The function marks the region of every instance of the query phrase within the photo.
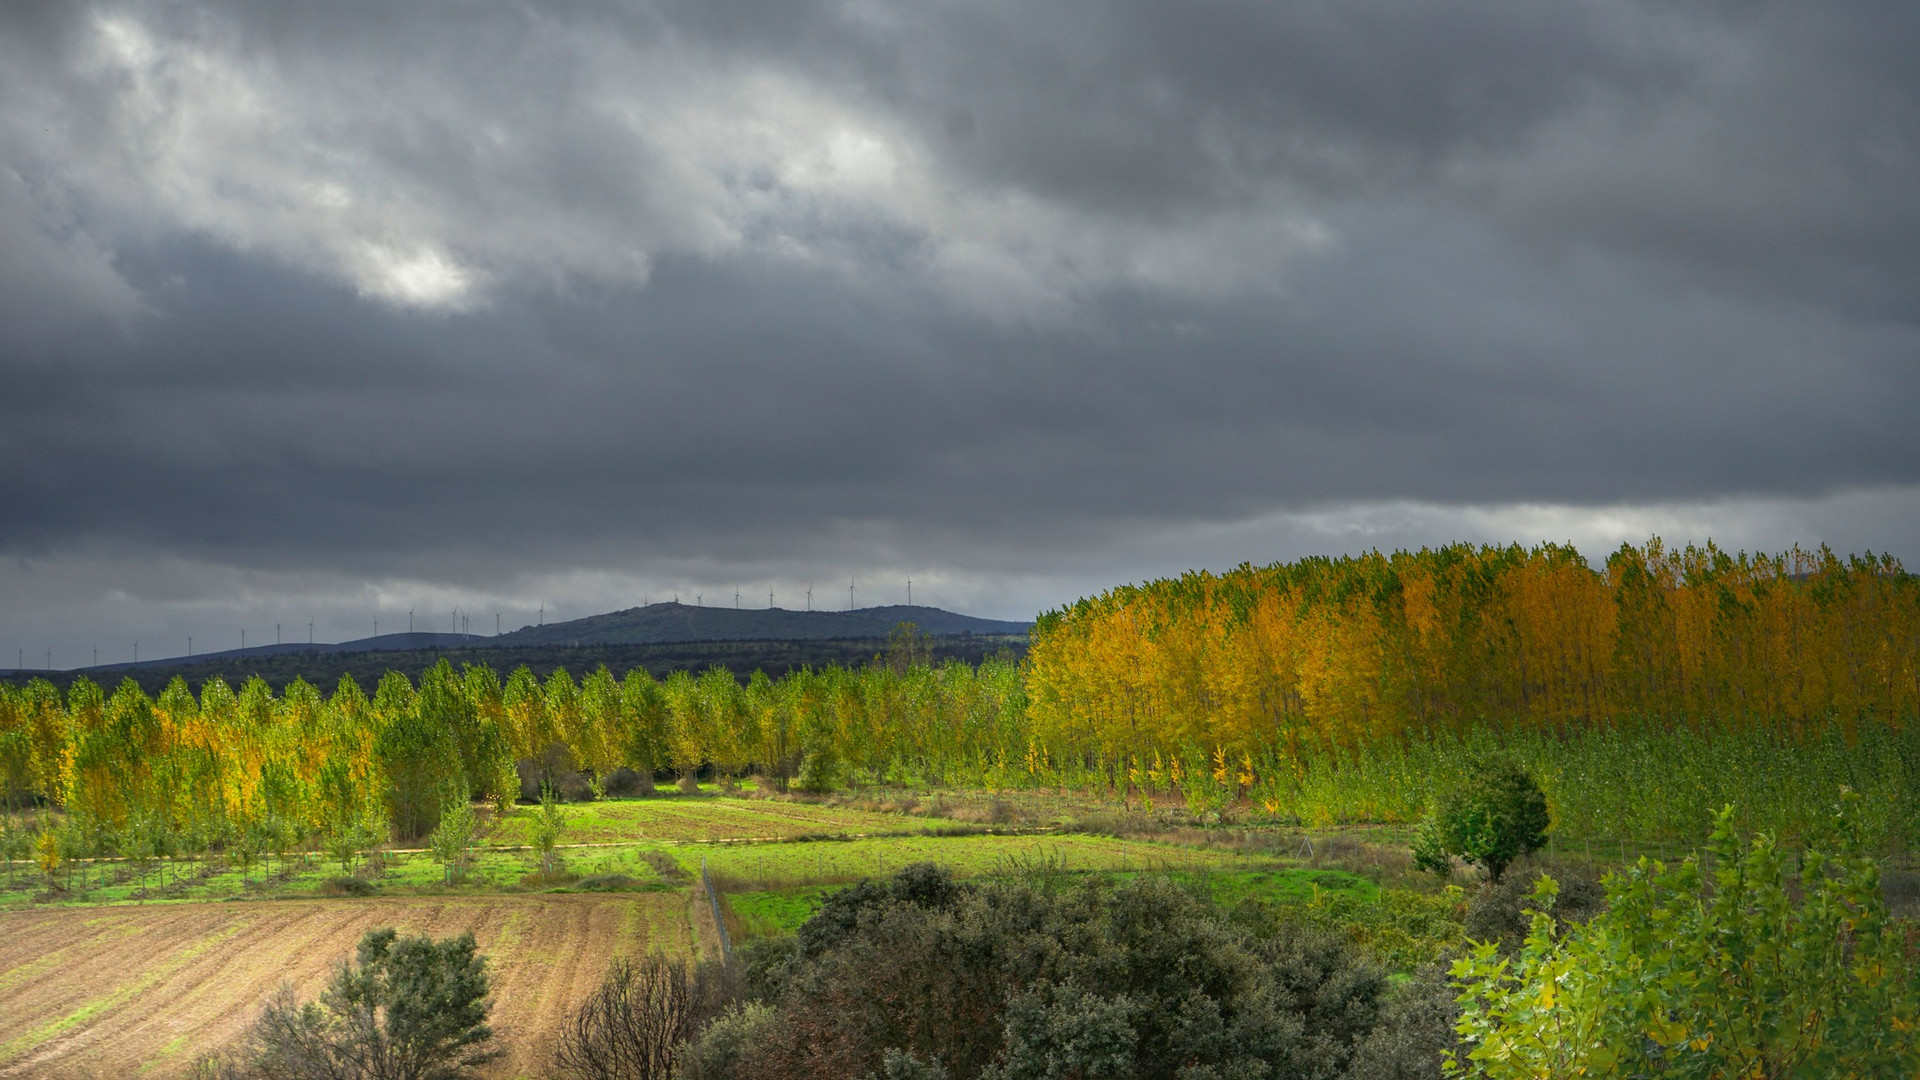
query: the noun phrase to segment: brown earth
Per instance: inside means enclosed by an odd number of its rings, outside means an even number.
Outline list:
[[[381,926],[439,937],[471,930],[491,963],[496,1041],[508,1055],[491,1069],[497,1077],[542,1076],[551,1034],[568,1011],[593,987],[610,957],[655,949],[682,952],[694,947],[686,892],[633,894],[394,898],[167,904],[49,909],[0,914],[0,1077],[167,1077],[182,1075],[201,1054],[215,1049],[240,1032],[281,982],[289,982],[303,998],[317,995],[333,967],[350,955],[364,931]]]

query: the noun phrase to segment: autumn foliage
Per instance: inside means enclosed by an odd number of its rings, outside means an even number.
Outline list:
[[[737,679],[728,671],[572,675],[437,665],[416,683],[391,672],[370,695],[346,678],[328,695],[297,679],[276,696],[263,681],[172,683],[154,700],[129,680],[110,693],[88,680],[0,688],[0,798],[10,810],[34,809],[43,867],[97,854],[165,858],[217,849],[247,865],[292,851],[324,850],[342,862],[390,837],[429,837],[450,800],[487,798],[503,809],[550,786],[575,798],[603,793],[623,772],[644,792],[657,776],[731,783],[757,773],[766,788],[823,791],[854,782],[1099,788],[1148,806],[1175,800],[1202,817],[1237,804],[1281,821],[1413,821],[1490,753],[1512,759],[1540,780],[1558,836],[1688,836],[1709,809],[1739,798],[1744,826],[1793,835],[1820,816],[1841,783],[1863,791],[1869,828],[1904,843],[1920,841],[1920,724],[1920,583],[1889,559],[1795,550],[1779,556],[1730,555],[1711,546],[1670,552],[1658,543],[1620,549],[1596,569],[1569,547],[1448,548],[1240,568],[1115,589],[1040,618],[1027,660],[932,666],[907,647],[873,665]],[[0,815],[9,837],[23,816]]]
[[[1653,718],[1675,726],[1765,727],[1793,732],[1876,721],[1906,723],[1920,706],[1920,583],[1888,558],[1838,558],[1829,551],[1733,556],[1710,545],[1670,552],[1656,540],[1640,548],[1624,546],[1596,570],[1571,547],[1452,547],[1235,569],[1119,588],[1042,617],[1034,629],[1027,676],[1032,737],[1056,752],[1131,764],[1179,758],[1187,747],[1217,748],[1227,760],[1279,750],[1286,758],[1491,725],[1506,731],[1569,731]]]

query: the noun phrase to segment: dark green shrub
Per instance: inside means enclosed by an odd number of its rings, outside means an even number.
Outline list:
[[[1491,881],[1498,882],[1507,866],[1516,859],[1544,847],[1551,820],[1545,796],[1530,774],[1513,762],[1495,761],[1482,766],[1470,783],[1446,792],[1437,802],[1415,838],[1412,852],[1416,866],[1444,876],[1450,871],[1452,856],[1485,868]]]
[[[1454,1030],[1459,1014],[1455,991],[1441,965],[1428,965],[1391,992],[1380,1011],[1379,1020],[1357,1046],[1345,1080],[1442,1080],[1444,1054],[1461,1050]]]
[[[241,1041],[239,1048],[224,1060],[207,1063],[202,1073],[237,1080],[354,1080],[375,1077],[385,1080],[460,1080],[501,1054],[487,1045],[494,1036],[486,1021],[491,1008],[485,957],[477,953],[471,933],[437,942],[425,936],[401,937],[390,928],[367,932],[352,961],[342,964],[317,1002],[299,1003],[290,987],[282,987]]]
[[[1091,878],[1041,888],[1025,880],[963,885],[928,865],[836,893],[790,944],[767,943],[745,959],[747,993],[773,1005],[771,1019],[756,1013],[754,1041],[732,1040],[733,1054],[702,1057],[701,1078],[872,1077],[876,1080],[1022,1080],[1029,1077],[1139,1077],[1284,1076],[1334,1080],[1344,1076],[1377,1028],[1391,997],[1384,972],[1343,937],[1294,920],[1258,926],[1229,919],[1204,896],[1150,875],[1117,883]],[[1381,1045],[1369,1060],[1397,1063],[1414,1051]],[[1420,1049],[1437,1064],[1440,1043]]]
[[[737,1003],[712,1020],[701,1033],[699,1039],[683,1048],[677,1063],[682,1080],[716,1080],[732,1075],[743,1058],[762,1041],[778,1022],[778,1016],[772,1007],[758,1002],[747,1001]]]

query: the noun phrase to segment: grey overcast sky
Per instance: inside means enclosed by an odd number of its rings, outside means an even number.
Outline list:
[[[1591,557],[1652,534],[1754,550],[1825,543],[1920,556],[1920,4],[1344,0],[1031,3],[857,0],[7,2],[0,21],[0,666],[151,657],[273,639],[341,639],[472,612],[475,631],[665,598],[801,607],[810,581],[816,606],[901,602],[909,574],[916,602],[1022,618],[1112,584],[1196,568],[1450,541],[1574,541]]]

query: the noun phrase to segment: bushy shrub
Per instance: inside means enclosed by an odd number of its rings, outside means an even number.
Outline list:
[[[740,1061],[765,1038],[777,1021],[777,1015],[772,1007],[756,1001],[742,1001],[731,1006],[707,1025],[697,1041],[684,1048],[678,1061],[679,1075],[686,1080],[716,1080],[732,1075]]]
[[[1460,1014],[1454,991],[1441,964],[1424,967],[1392,991],[1381,1009],[1378,1021],[1357,1046],[1345,1080],[1442,1080],[1445,1052],[1460,1052],[1454,1029]]]
[[[1454,967],[1462,991],[1459,1030],[1471,1047],[1459,1071],[1492,1078],[1559,1076],[1796,1077],[1914,1076],[1920,1069],[1920,981],[1886,912],[1875,865],[1845,803],[1830,836],[1803,856],[1796,903],[1785,860],[1766,835],[1744,845],[1734,831],[1731,806],[1718,815],[1710,846],[1713,861],[1710,881],[1692,860],[1672,869],[1644,860],[1632,871],[1607,878],[1609,910],[1562,932],[1548,913],[1557,891],[1552,877],[1540,878],[1530,932],[1517,956],[1504,960],[1491,942]]]
[[[487,1045],[494,1036],[486,1021],[491,1008],[485,957],[477,953],[471,933],[437,942],[425,936],[401,937],[389,928],[367,932],[350,962],[342,964],[317,1002],[299,1002],[290,987],[282,987],[234,1050],[224,1058],[202,1063],[201,1074],[234,1080],[459,1080],[500,1055]]]
[[[1261,922],[1231,919],[1200,894],[1153,875],[1116,883],[1093,878],[1041,887],[1023,880],[966,885],[924,864],[834,894],[791,941],[761,945],[743,960],[744,993],[769,1011],[741,1011],[715,1024],[687,1050],[689,1073],[705,1080],[813,1077],[871,1077],[875,1080],[1022,1080],[1043,1077],[1166,1077],[1284,1076],[1338,1080],[1366,1058],[1371,1077],[1418,1077],[1417,1061],[1438,1067],[1441,1038],[1373,1042],[1385,1009],[1399,1007],[1384,972],[1342,936],[1296,920]]]
[[[1506,867],[1516,859],[1544,847],[1551,820],[1545,796],[1532,776],[1514,762],[1497,760],[1480,766],[1468,783],[1443,793],[1421,826],[1411,850],[1416,866],[1443,876],[1450,872],[1452,856],[1485,868],[1491,881],[1499,882]]]

